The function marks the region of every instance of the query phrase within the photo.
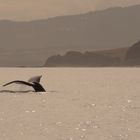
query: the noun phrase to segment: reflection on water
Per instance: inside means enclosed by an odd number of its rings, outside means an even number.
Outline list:
[[[32,93],[35,92],[31,90],[25,91],[18,91],[6,90],[1,90],[0,93]]]

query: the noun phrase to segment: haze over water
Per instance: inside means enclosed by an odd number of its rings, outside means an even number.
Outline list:
[[[139,140],[140,134],[140,124],[138,120],[140,120],[140,87],[139,89],[140,78],[139,74],[140,70],[139,68],[33,68],[0,68],[0,85],[1,85],[12,80],[26,80],[33,76],[42,74],[43,76],[41,83],[47,89],[47,93],[36,93],[32,92],[28,93],[0,93],[0,139],[4,140],[47,140],[94,140],[92,139],[101,140]],[[10,85],[7,89],[13,88],[17,91],[19,87],[15,85]]]

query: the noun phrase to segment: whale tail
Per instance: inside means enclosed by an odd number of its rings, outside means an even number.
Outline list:
[[[40,80],[42,76],[36,76],[31,78],[27,81],[29,82],[18,80],[12,81],[3,85],[4,86],[5,86],[15,83],[16,84],[30,86],[36,91],[34,92],[46,92],[46,91],[40,83]]]

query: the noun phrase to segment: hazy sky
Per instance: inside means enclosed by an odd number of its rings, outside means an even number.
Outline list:
[[[62,15],[82,13],[99,9],[103,9],[108,7],[121,6],[125,6],[137,4],[140,4],[140,0],[0,0],[0,19],[4,19],[21,20],[28,20],[41,18],[45,18]]]

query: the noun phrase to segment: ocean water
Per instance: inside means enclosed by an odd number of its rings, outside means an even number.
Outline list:
[[[44,87],[48,91],[45,93],[34,93],[36,92],[18,93],[2,92],[2,90],[18,90],[21,88],[17,85],[13,85],[6,87],[6,89],[1,86],[0,99],[0,140],[139,140],[140,138],[140,68],[0,68],[0,85],[13,80],[28,80],[31,76],[41,75],[43,76],[41,82]]]

